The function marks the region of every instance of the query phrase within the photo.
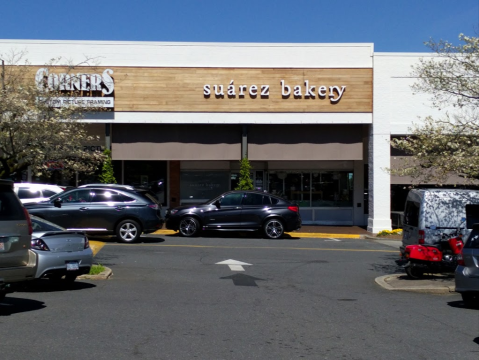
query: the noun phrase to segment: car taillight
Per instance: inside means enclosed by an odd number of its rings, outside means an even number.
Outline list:
[[[465,266],[465,263],[463,257],[462,250],[457,256],[457,263],[458,265]]]
[[[288,210],[294,211],[295,212],[299,212],[299,207],[297,206],[288,206]]]
[[[23,208],[24,213],[28,224],[29,234],[30,235],[32,235],[33,232],[32,223],[30,216],[26,208]]]
[[[159,207],[158,204],[150,204],[147,206],[153,209],[158,210]]]
[[[421,244],[425,244],[425,231],[423,230],[419,230],[418,232],[419,238],[418,243]]]
[[[87,236],[85,236],[85,240],[84,249],[90,248],[89,240]]]
[[[46,244],[42,239],[32,239],[31,242],[31,248],[33,249],[45,251],[50,251],[50,250]]]

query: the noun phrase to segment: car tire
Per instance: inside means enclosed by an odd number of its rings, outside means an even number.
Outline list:
[[[116,235],[119,241],[126,243],[131,243],[135,242],[140,238],[141,232],[141,227],[136,221],[132,220],[123,220],[117,225],[116,230]]]
[[[192,217],[185,217],[180,220],[179,227],[179,232],[181,236],[186,237],[192,237],[198,234],[200,227],[199,221],[196,218]]]
[[[479,307],[479,294],[475,293],[467,292],[469,293],[461,293],[461,295],[463,302],[466,307],[470,307],[472,308]]]
[[[3,301],[6,296],[7,292],[5,291],[0,291],[0,302]]]
[[[424,271],[415,266],[410,263],[408,263],[405,268],[406,272],[406,273],[410,279],[420,279],[423,277],[424,273]]]
[[[278,239],[282,237],[284,233],[284,226],[281,220],[277,219],[278,218],[274,218],[272,219],[268,219],[265,223],[263,227],[264,233],[267,238],[272,239]]]

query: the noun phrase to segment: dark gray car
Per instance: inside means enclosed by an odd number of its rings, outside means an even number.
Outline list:
[[[144,189],[120,185],[98,185],[82,186],[65,192],[51,198],[47,201],[34,204],[26,204],[25,206],[31,214],[52,222],[68,230],[80,230],[90,234],[115,234],[121,242],[136,242],[142,233],[150,233],[162,228],[164,221],[161,214],[161,205],[152,193]]]
[[[203,204],[183,206],[169,210],[166,215],[166,228],[179,231],[182,236],[195,236],[201,230],[236,231],[263,231],[266,237],[273,239],[281,238],[285,232],[301,228],[301,219],[298,205],[282,198],[268,193],[258,191],[238,190],[225,193]]]

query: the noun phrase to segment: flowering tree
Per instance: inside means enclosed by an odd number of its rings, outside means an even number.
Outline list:
[[[102,161],[104,156],[100,151],[88,152],[83,150],[84,145],[95,139],[87,134],[84,123],[77,121],[82,118],[83,114],[91,109],[77,106],[66,106],[56,107],[52,106],[52,101],[60,97],[65,97],[65,92],[60,91],[59,84],[49,89],[46,82],[36,83],[34,71],[27,61],[23,60],[25,53],[13,53],[6,56],[2,54],[2,59],[6,59],[6,65],[2,62],[1,74],[0,103],[0,178],[10,178],[30,167],[37,176],[53,168],[60,169],[67,175],[76,172],[93,173]],[[59,64],[59,58],[44,66],[48,69]],[[67,71],[74,70],[73,65],[61,68]],[[67,96],[76,96],[73,90]]]
[[[418,182],[424,182],[430,180],[443,184],[452,175],[456,175],[471,183],[479,179],[479,114],[477,108],[479,104],[479,38],[459,34],[460,45],[454,45],[446,41],[431,41],[425,44],[439,56],[429,59],[422,59],[413,69],[412,76],[418,79],[412,87],[414,91],[431,94],[432,105],[438,109],[451,108],[455,111],[453,116],[448,113],[441,119],[426,118],[422,126],[415,126],[411,131],[411,135],[390,140],[392,147],[403,151],[408,155],[399,168],[391,169],[392,174],[413,176]]]

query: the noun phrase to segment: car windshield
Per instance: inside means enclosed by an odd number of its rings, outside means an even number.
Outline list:
[[[49,231],[65,231],[66,229],[55,224],[40,218],[33,216],[31,216],[33,233],[34,232]]]

